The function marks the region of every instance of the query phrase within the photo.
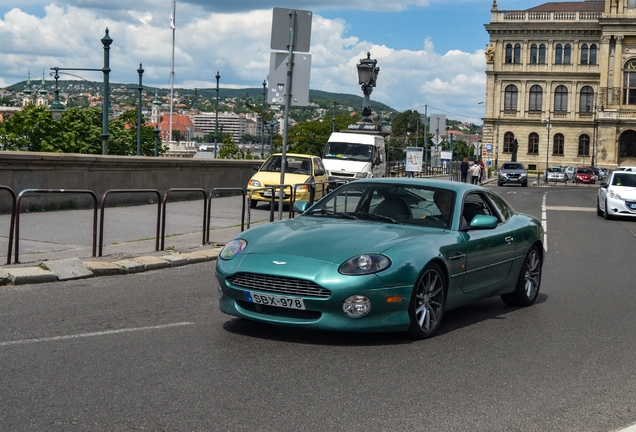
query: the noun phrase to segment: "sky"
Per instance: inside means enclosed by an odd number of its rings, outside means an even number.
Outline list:
[[[398,111],[416,110],[430,114],[445,114],[448,118],[480,124],[484,113],[486,82],[484,53],[489,37],[484,25],[489,23],[492,0],[399,0],[379,1],[356,0],[176,0],[174,41],[175,88],[212,88],[216,86],[215,74],[219,71],[221,88],[261,87],[269,72],[273,9],[277,7],[312,12],[310,89],[363,96],[357,81],[356,65],[369,51],[381,69],[370,100],[384,103]],[[138,83],[138,65],[144,65],[143,84],[157,87],[170,87],[173,32],[169,27],[173,0],[1,0],[0,5],[0,88],[25,80],[30,70],[32,81],[40,82],[43,73],[52,86],[51,67],[102,69],[104,59],[102,39],[107,28],[113,41],[110,52],[110,81],[117,83]],[[540,0],[497,0],[498,10],[523,10],[546,2]],[[72,72],[90,80],[102,81],[102,72]]]

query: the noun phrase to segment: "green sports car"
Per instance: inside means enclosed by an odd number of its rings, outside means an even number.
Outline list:
[[[539,292],[544,254],[542,224],[535,217],[515,212],[498,194],[480,186],[434,179],[396,178],[380,178],[354,181],[341,186],[311,206],[300,200],[294,204],[295,211],[303,214],[295,218],[279,221],[246,230],[225,245],[216,264],[220,310],[227,314],[259,322],[327,330],[360,331],[404,331],[416,338],[429,338],[439,328],[444,312],[476,300],[499,295],[508,305],[527,306],[534,304]]]

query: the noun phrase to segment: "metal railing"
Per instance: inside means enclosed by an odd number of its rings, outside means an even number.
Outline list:
[[[103,193],[100,205],[100,225],[99,248],[99,257],[102,256],[104,228],[104,215],[105,201],[108,195],[118,193],[153,193],[157,195],[157,203],[158,207],[157,211],[156,234],[156,239],[155,250],[159,251],[160,229],[161,214],[162,202],[161,195],[159,191],[155,189],[110,189]]]
[[[207,226],[203,229],[205,229],[206,236],[204,240],[204,244],[209,242],[209,237],[211,213],[211,205],[213,197],[218,197],[218,192],[239,192],[242,196],[241,226],[241,232],[243,232],[245,228],[246,195],[246,191],[241,188],[213,188],[210,193],[208,199],[207,222]],[[248,229],[249,227],[249,207],[248,209]]]
[[[89,194],[93,199],[94,205],[92,243],[92,256],[94,257],[96,253],[97,221],[97,197],[95,193],[89,190],[73,189],[25,189],[19,193],[14,210],[15,224],[15,246],[14,263],[19,263],[19,242],[20,220],[20,204],[23,196],[29,193],[49,193],[72,194]]]
[[[202,235],[202,245],[206,243],[206,221],[209,222],[207,216],[208,202],[208,198],[206,193],[204,189],[200,188],[169,188],[165,193],[162,202],[161,227],[161,239],[160,250],[163,251],[165,243],[166,214],[168,196],[173,192],[202,192],[204,201],[203,210]]]
[[[9,192],[12,197],[12,202],[11,217],[9,233],[8,238],[7,265],[11,264],[11,258],[13,242],[13,238],[15,223],[16,213],[15,208],[16,210],[16,195],[14,191],[10,187],[6,186],[0,185],[0,190],[5,190]]]

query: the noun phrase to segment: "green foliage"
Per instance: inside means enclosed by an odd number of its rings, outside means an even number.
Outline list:
[[[13,117],[0,123],[0,136],[2,148],[6,150],[12,150],[91,154],[102,154],[102,135],[103,119],[101,109],[96,107],[87,108],[71,107],[66,109],[59,123],[54,122],[47,107],[41,106],[28,105],[22,111],[17,111]],[[109,121],[109,144],[108,153],[112,155],[136,155],[137,143],[137,115],[136,110],[128,110],[120,118]],[[145,125],[142,118],[141,155],[154,156],[154,137],[153,128]],[[168,149],[160,144],[159,153],[164,153]]]
[[[301,122],[289,128],[288,133],[288,151],[303,154],[309,154],[319,156],[323,154],[328,139],[334,128],[332,121],[319,121],[315,122]],[[356,122],[359,119],[345,114],[336,116],[335,131],[347,129],[348,125]]]
[[[219,158],[226,159],[255,159],[250,150],[246,151],[242,150],[232,139],[230,135],[227,135],[219,151]]]

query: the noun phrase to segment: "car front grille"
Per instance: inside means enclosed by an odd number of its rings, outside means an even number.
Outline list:
[[[247,289],[255,289],[274,293],[287,294],[315,297],[326,298],[330,296],[330,291],[310,281],[299,279],[250,273],[238,273],[227,278],[228,282],[235,286]]]

